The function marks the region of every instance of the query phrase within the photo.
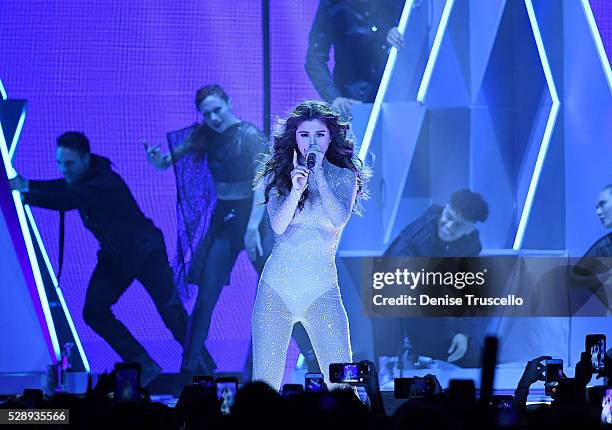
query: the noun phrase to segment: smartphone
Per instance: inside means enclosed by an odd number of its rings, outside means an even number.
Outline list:
[[[306,392],[322,392],[324,384],[324,377],[322,373],[306,373],[305,378],[305,384],[304,384]]]
[[[212,376],[202,375],[195,375],[192,379],[192,384],[195,385],[202,386],[210,389],[214,388],[215,382],[214,384],[214,379]]]
[[[286,384],[281,388],[281,393],[282,397],[287,398],[294,395],[301,394],[304,392],[304,387],[300,384]]]
[[[414,378],[395,378],[394,383],[394,397],[397,399],[409,399],[424,398],[432,396],[435,391],[435,381],[431,378],[412,377]]]
[[[545,360],[545,395],[550,396],[556,393],[557,388],[559,380],[563,378],[563,363],[562,359],[553,359],[549,360]]]
[[[234,403],[234,399],[236,394],[238,390],[238,382],[237,378],[233,377],[220,377],[215,380],[215,390],[217,395],[217,399],[221,401],[221,413],[225,415],[229,414]]]
[[[366,363],[333,363],[329,365],[330,382],[335,383],[350,383],[358,384],[365,383],[368,373],[368,367]]]
[[[591,334],[586,336],[585,346],[585,350],[590,356],[593,369],[597,372],[604,370],[605,364],[604,358],[606,351],[606,336],[603,334]]]
[[[114,399],[118,402],[131,402],[140,400],[140,365],[137,363],[116,363],[114,370],[115,377],[114,388]]]
[[[601,400],[601,404],[602,408],[601,415],[601,424],[608,426],[612,425],[612,388],[605,388]]]

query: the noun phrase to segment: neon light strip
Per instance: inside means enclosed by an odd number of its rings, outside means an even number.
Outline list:
[[[367,125],[359,152],[359,158],[364,161],[369,149],[377,122],[379,118],[382,106],[397,58],[398,52],[398,48],[392,47],[390,51],[377,93]],[[404,34],[412,7],[413,0],[406,0],[400,19],[398,26],[398,32]]]
[[[4,101],[5,100],[7,99],[7,94],[1,79],[0,80],[0,95]]]
[[[517,231],[513,246],[513,250],[517,251],[522,248],[526,229],[531,212],[535,195],[548,149],[559,110],[560,104],[552,74],[544,47],[543,42],[531,0],[525,0],[525,3],[540,59],[544,72],[547,84],[552,100],[551,110],[548,118],[531,179],[524,206],[521,215]]]
[[[23,126],[25,119],[25,110],[24,110],[21,115],[14,135],[13,138],[10,148],[8,148],[8,154],[12,165],[12,159],[13,159],[19,137],[21,134]]]
[[[57,360],[61,359],[60,349],[56,331],[45,292],[41,275],[32,241],[28,227],[23,205],[21,201],[21,197],[19,192],[13,190],[12,195],[24,239],[37,290],[54,352]],[[10,162],[9,153],[1,123],[0,125],[0,150],[4,162],[4,166],[9,179],[15,177],[16,173]],[[16,134],[18,139],[18,132]]]
[[[8,147],[7,149],[4,133],[1,122],[0,123],[0,152],[2,155],[4,166],[7,176],[9,180],[14,178],[17,174],[12,165],[8,156]]]
[[[75,340],[76,345],[84,365],[86,372],[90,372],[90,367],[79,337],[75,327],[63,295],[62,289],[60,287],[44,245],[32,213],[31,209],[28,205],[24,205],[25,211],[30,223],[31,227],[40,250],[48,272],[54,286],[71,331]]]
[[[58,281],[53,270],[50,260],[43,245],[42,239],[35,223],[33,215],[31,209],[28,205],[24,205],[25,212],[27,217],[28,218],[34,234],[34,236],[41,250],[42,256],[54,287],[58,287]]]
[[[584,11],[591,33],[593,39],[607,80],[610,91],[612,94],[612,71],[596,22],[588,0],[581,0]]]
[[[423,103],[427,93],[434,67],[438,57],[443,37],[446,30],[452,9],[454,4],[454,0],[446,0],[446,1],[436,33],[430,54],[417,95],[416,101]]]

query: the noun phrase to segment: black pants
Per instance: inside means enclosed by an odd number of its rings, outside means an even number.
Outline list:
[[[152,360],[144,348],[132,335],[129,331],[114,315],[111,308],[135,279],[140,281],[151,297],[166,326],[171,332],[174,338],[182,344],[184,341],[188,318],[179,296],[174,286],[173,275],[165,250],[161,249],[151,252],[137,270],[131,273],[127,270],[103,255],[99,254],[98,263],[91,277],[87,291],[83,313],[84,320],[92,329],[108,342],[124,361],[134,361],[144,365],[150,364]]]
[[[194,308],[190,318],[186,337],[183,369],[192,372],[202,368],[212,373],[216,367],[213,358],[204,346],[210,328],[213,312],[224,285],[228,285],[231,272],[239,254],[244,248],[243,239],[252,206],[252,198],[243,200],[231,201],[218,200],[206,235],[196,252],[199,256],[198,268],[190,270],[192,278],[197,278],[198,294]],[[269,220],[266,213],[259,229],[262,242],[263,254],[253,264],[259,276],[262,272],[265,262],[271,252],[274,240]],[[305,355],[312,347],[304,328],[299,325],[294,330],[294,338]],[[250,347],[246,365],[247,371],[252,365],[252,351]]]

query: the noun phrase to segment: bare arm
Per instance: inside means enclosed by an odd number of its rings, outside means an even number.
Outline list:
[[[264,188],[260,186],[254,189],[253,201],[252,205],[249,219],[247,229],[257,229],[264,215],[265,207],[261,203],[265,200],[264,192]]]
[[[264,138],[260,131],[253,127],[247,131],[246,140],[246,146],[251,154],[253,161],[253,180],[258,177],[264,166],[268,153],[268,147],[264,142]],[[258,229],[260,223],[263,217],[265,209],[261,203],[265,201],[264,186],[258,186],[254,190],[253,202],[247,229]]]
[[[254,262],[257,258],[258,255],[263,256],[264,251],[263,250],[262,239],[259,230],[259,226],[263,217],[265,209],[264,205],[261,204],[265,199],[264,187],[260,185],[254,189],[252,205],[249,219],[243,240],[250,259]]]

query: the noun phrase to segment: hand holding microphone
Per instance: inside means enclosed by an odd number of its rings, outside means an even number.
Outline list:
[[[296,195],[300,196],[306,188],[308,184],[308,176],[310,172],[307,168],[303,166],[298,164],[298,159],[297,154],[294,150],[293,159],[293,169],[291,173],[292,186],[291,193],[296,193]]]
[[[306,164],[308,168],[312,170],[316,166],[321,166],[324,155],[320,148],[317,144],[313,143],[309,147],[306,157]]]

